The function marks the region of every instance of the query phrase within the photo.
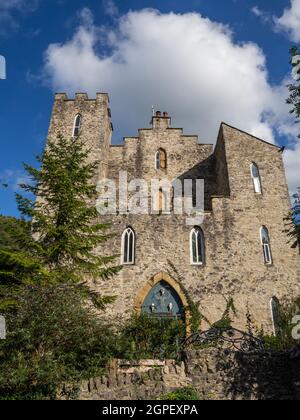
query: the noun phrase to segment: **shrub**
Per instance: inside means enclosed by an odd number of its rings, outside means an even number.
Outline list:
[[[54,399],[60,386],[65,383],[77,385],[78,381],[101,374],[109,359],[115,355],[115,337],[110,327],[97,319],[92,310],[82,305],[78,293],[68,290],[52,287],[45,288],[34,288],[24,291],[20,300],[18,311],[7,316],[7,340],[0,342],[0,399]]]
[[[293,339],[292,331],[295,326],[293,323],[293,319],[295,315],[299,315],[300,307],[300,296],[299,298],[287,300],[278,305],[276,316],[275,324],[276,330],[276,337],[272,336],[265,336],[263,337],[266,347],[271,349],[282,350],[289,350],[296,345],[300,346],[300,340]]]
[[[120,357],[133,360],[133,359],[154,358],[177,358],[180,348],[180,343],[185,335],[185,325],[181,320],[152,318],[154,317],[146,315],[142,315],[140,316],[133,316],[124,326],[119,336],[118,344],[118,350]]]
[[[191,400],[199,400],[203,399],[198,393],[196,389],[192,387],[184,387],[182,388],[178,388],[177,390],[170,393],[169,393],[159,399],[166,400],[180,400],[184,401]]]

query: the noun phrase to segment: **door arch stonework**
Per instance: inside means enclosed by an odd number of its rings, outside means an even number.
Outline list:
[[[155,285],[160,282],[163,281],[170,285],[174,290],[177,294],[181,301],[185,311],[185,319],[187,335],[191,334],[191,314],[187,298],[180,284],[168,274],[163,272],[160,272],[147,281],[145,285],[140,289],[136,297],[134,307],[135,311],[138,315],[141,314],[143,304],[148,295]]]

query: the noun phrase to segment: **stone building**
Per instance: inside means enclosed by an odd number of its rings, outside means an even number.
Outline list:
[[[247,306],[258,324],[271,332],[276,299],[300,295],[299,272],[300,268],[298,251],[290,247],[286,233],[284,219],[291,208],[282,158],[279,147],[244,132],[225,123],[221,123],[216,145],[199,143],[197,135],[184,135],[182,128],[172,128],[169,114],[157,112],[152,118],[150,128],[139,129],[137,137],[125,137],[121,145],[111,145],[112,127],[108,95],[100,92],[94,100],[81,93],[70,99],[64,93],[56,94],[48,136],[52,140],[60,133],[67,137],[81,135],[92,149],[91,158],[99,160],[98,180],[106,178],[119,182],[119,171],[127,171],[128,182],[137,179],[141,179],[150,183],[152,179],[166,180],[204,179],[204,221],[196,226],[188,225],[186,214],[174,214],[174,191],[170,190],[170,196],[161,188],[155,200],[155,214],[131,214],[123,209],[110,216],[98,216],[112,221],[111,231],[116,235],[99,252],[106,254],[120,254],[120,263],[124,266],[118,275],[99,286],[102,293],[116,296],[116,302],[108,308],[107,315],[126,319],[134,311],[151,313],[157,316],[184,316],[188,324],[190,315],[188,303],[190,297],[199,307],[201,312],[212,322],[219,319],[225,307],[225,298],[233,297],[237,312],[235,322],[241,328],[245,327]],[[176,267],[177,273],[170,269],[170,262]],[[166,205],[170,198],[170,210]],[[152,201],[149,193],[147,200]]]

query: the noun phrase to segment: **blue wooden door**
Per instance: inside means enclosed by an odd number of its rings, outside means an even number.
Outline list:
[[[151,290],[147,296],[142,306],[142,313],[158,317],[182,318],[184,313],[184,309],[181,300],[175,290],[167,283],[163,281],[159,281]]]

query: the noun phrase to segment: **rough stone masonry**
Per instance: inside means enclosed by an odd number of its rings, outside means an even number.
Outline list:
[[[137,137],[125,137],[123,143],[118,145],[111,145],[112,127],[108,94],[98,93],[95,100],[82,93],[75,94],[75,99],[69,99],[65,93],[56,94],[51,119],[48,138],[54,140],[59,132],[68,138],[73,135],[75,116],[80,115],[80,134],[92,150],[91,159],[100,160],[96,182],[104,177],[118,181],[119,171],[127,171],[129,183],[134,178],[141,178],[149,182],[152,178],[169,180],[202,178],[205,182],[205,217],[202,225],[204,261],[200,264],[191,264],[191,226],[186,226],[186,215],[162,214],[118,214],[106,217],[112,222],[111,230],[116,236],[97,251],[105,255],[122,254],[122,234],[129,226],[134,233],[134,262],[125,265],[118,275],[98,286],[104,294],[116,296],[116,302],[108,307],[106,314],[110,319],[126,319],[135,311],[139,312],[157,284],[163,284],[184,308],[187,321],[189,316],[186,292],[210,321],[219,320],[225,306],[224,297],[233,297],[237,311],[235,325],[242,328],[245,324],[247,305],[257,324],[262,324],[268,332],[273,328],[269,300],[275,295],[279,300],[286,296],[298,296],[300,292],[298,251],[289,247],[284,220],[291,208],[282,158],[278,147],[244,132],[225,123],[221,124],[215,148],[212,144],[202,144],[196,135],[185,135],[182,128],[173,128],[168,113],[157,114],[152,117],[150,127],[139,129]],[[263,225],[268,229],[272,262],[267,264],[264,260],[260,232]],[[254,162],[260,170],[261,193],[255,193],[250,167]],[[158,168],[156,164],[156,154],[158,150],[164,150],[166,161],[164,167]],[[169,261],[173,262],[180,275],[182,282],[169,272]]]
[[[181,388],[192,387],[198,392],[199,398],[214,400],[300,400],[300,358],[292,358],[290,353],[286,352],[266,351],[246,353],[218,348],[206,348],[208,349],[189,350],[186,355],[184,363],[177,363],[173,360],[158,361],[154,360],[144,360],[134,363],[119,361],[113,370],[99,378],[93,378],[82,383],[80,387],[78,398],[84,400],[150,400],[162,398],[169,393]]]

